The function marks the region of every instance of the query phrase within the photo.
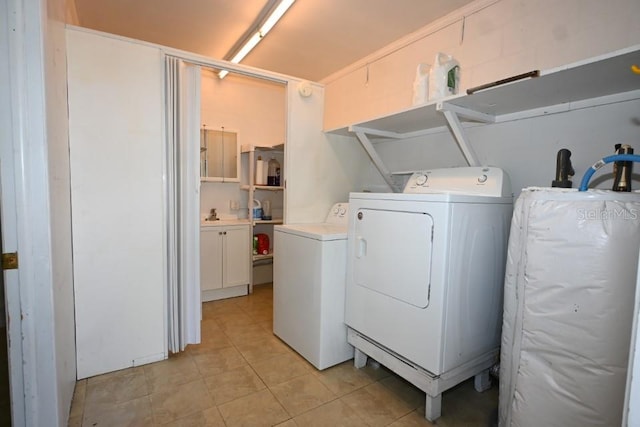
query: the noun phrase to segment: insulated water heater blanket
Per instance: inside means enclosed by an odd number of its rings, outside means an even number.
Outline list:
[[[640,241],[640,194],[593,190],[583,192],[567,189],[528,188],[523,190],[515,205],[508,248],[504,298],[504,310],[500,372],[500,426],[577,426],[621,426]]]

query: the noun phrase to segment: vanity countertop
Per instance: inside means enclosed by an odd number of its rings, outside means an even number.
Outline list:
[[[211,221],[205,220],[201,220],[201,228],[221,226],[244,225],[249,225],[249,219],[221,219],[219,220]]]

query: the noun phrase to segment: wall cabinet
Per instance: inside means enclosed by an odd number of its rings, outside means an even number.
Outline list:
[[[219,129],[210,129],[202,128],[200,131],[200,169],[201,181],[224,182],[239,182],[240,158],[236,132],[228,131],[223,127]]]
[[[250,223],[231,225],[226,225],[222,224],[201,226],[200,241],[200,275],[202,299],[206,301],[248,294],[247,286],[250,282]]]

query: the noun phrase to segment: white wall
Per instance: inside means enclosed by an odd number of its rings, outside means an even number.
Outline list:
[[[255,145],[274,146],[285,142],[286,112],[285,86],[281,83],[233,74],[229,74],[222,80],[209,69],[203,66],[201,93],[201,124],[206,124],[208,129],[218,129],[223,126],[227,130],[237,132],[238,143],[242,145]],[[247,218],[248,192],[240,190],[238,183],[201,182],[201,216],[206,216],[212,208],[216,208],[218,214]],[[278,214],[282,212],[282,197],[273,197],[273,208]],[[230,204],[231,199],[240,202],[240,210],[231,211]],[[246,177],[248,164],[245,159],[241,166]]]
[[[322,125],[322,112],[324,108],[324,86],[312,84],[312,94],[308,98],[300,95],[296,84],[292,82],[287,89],[287,96],[290,113],[288,128],[285,177],[287,186],[286,195],[286,209],[284,218],[286,223],[311,223],[324,221],[330,208],[334,203],[347,201],[349,192],[359,190],[364,186],[365,174],[369,158],[359,144],[353,143],[352,138],[325,134],[321,131]]]
[[[613,0],[609,1],[591,0],[478,0],[364,59],[325,79],[326,88],[325,129],[332,129],[409,107],[412,99],[412,85],[417,65],[422,62],[432,64],[436,52],[440,51],[452,54],[461,63],[461,90],[532,70],[553,68],[633,45],[640,41],[640,2],[636,0]]]

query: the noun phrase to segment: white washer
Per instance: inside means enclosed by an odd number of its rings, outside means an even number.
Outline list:
[[[274,333],[316,367],[321,370],[353,358],[354,349],[347,341],[347,333],[344,319],[348,203],[338,203],[333,206],[328,215],[325,223],[280,225],[274,227],[274,312],[273,329]]]
[[[363,367],[368,355],[427,392],[425,416],[430,420],[440,417],[441,392],[476,374],[476,390],[488,388],[488,369],[496,362],[499,348],[506,250],[512,211],[512,196],[508,179],[501,169],[485,167],[465,167],[432,170],[412,174],[402,194],[382,193],[350,193],[346,312],[345,320],[349,328],[348,341],[356,347],[356,366]]]

